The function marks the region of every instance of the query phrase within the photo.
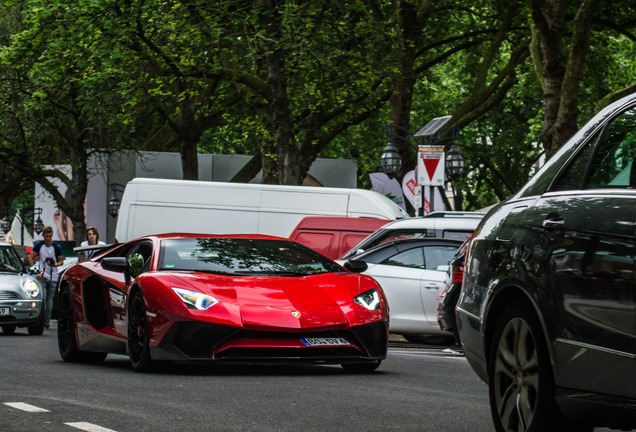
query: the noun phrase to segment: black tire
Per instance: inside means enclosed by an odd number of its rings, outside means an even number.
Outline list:
[[[142,293],[137,289],[131,296],[128,315],[128,349],[131,365],[134,371],[139,372],[146,372],[151,369],[152,361],[150,353],[149,344],[148,324],[145,303]]]
[[[63,360],[67,362],[74,362],[97,363],[102,361],[106,358],[107,353],[79,351],[75,335],[75,323],[72,311],[72,303],[70,289],[64,286],[60,291],[59,298],[59,314],[57,330],[58,342],[58,349]]]
[[[3,325],[2,328],[2,332],[5,334],[11,334],[15,333],[17,326],[15,325]]]
[[[28,327],[28,331],[29,335],[33,335],[38,336],[43,334],[45,326],[45,323],[43,319],[35,326]]]
[[[497,324],[489,356],[488,366],[490,406],[495,427],[498,432],[520,431],[533,432],[579,430],[592,430],[586,426],[577,427],[565,420],[554,399],[554,380],[547,349],[538,320],[529,307],[523,301],[517,300],[509,304]]]
[[[341,364],[341,366],[345,372],[350,373],[370,373],[375,371],[382,363],[381,359],[373,362],[357,363],[345,363]]]
[[[402,335],[409,343],[416,343],[428,345],[451,345],[455,344],[455,340],[453,336],[435,335],[429,335],[407,334]]]

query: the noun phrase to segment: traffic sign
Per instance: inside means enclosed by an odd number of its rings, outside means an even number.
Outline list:
[[[444,146],[438,146],[431,145],[427,146],[418,146],[418,184],[422,186],[444,186],[445,149]]]

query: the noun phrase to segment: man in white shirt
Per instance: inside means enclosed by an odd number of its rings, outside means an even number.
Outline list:
[[[37,277],[44,289],[45,295],[45,327],[49,329],[51,316],[58,279],[58,267],[62,265],[64,261],[62,249],[60,245],[52,241],[53,229],[49,226],[44,226],[42,233],[44,240],[36,242],[28,258],[29,265],[33,267],[36,254],[39,254],[39,270]]]

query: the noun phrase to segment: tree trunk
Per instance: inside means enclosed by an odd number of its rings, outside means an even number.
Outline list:
[[[578,96],[588,48],[591,21],[598,7],[599,0],[584,0],[579,8],[573,21],[569,56],[564,53],[563,44],[566,28],[565,23],[569,0],[530,0],[533,23],[536,30],[532,35],[539,38],[538,46],[541,51],[543,67],[540,71],[539,78],[543,85],[544,122],[541,137],[541,141],[548,157],[554,154],[577,130],[578,108]]]
[[[266,57],[267,71],[267,79],[271,92],[270,106],[272,115],[272,137],[275,147],[271,153],[263,151],[263,183],[276,182],[282,184],[300,185],[298,146],[295,143],[290,112],[285,71],[285,65],[282,53],[278,43],[282,36],[281,32],[282,20],[278,2],[274,0],[263,0],[269,11],[261,15],[261,24],[266,34],[266,47],[268,52]],[[265,171],[276,168],[275,173]]]

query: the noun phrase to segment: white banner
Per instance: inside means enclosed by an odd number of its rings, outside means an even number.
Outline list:
[[[410,203],[412,207],[416,209],[422,205],[418,202],[416,202],[416,195],[418,188],[415,169],[406,173],[402,181],[402,188],[404,196]]]
[[[404,200],[404,195],[400,183],[395,178],[391,179],[384,173],[379,172],[369,174],[372,184],[373,190],[386,196],[389,198],[406,211],[406,208]]]

